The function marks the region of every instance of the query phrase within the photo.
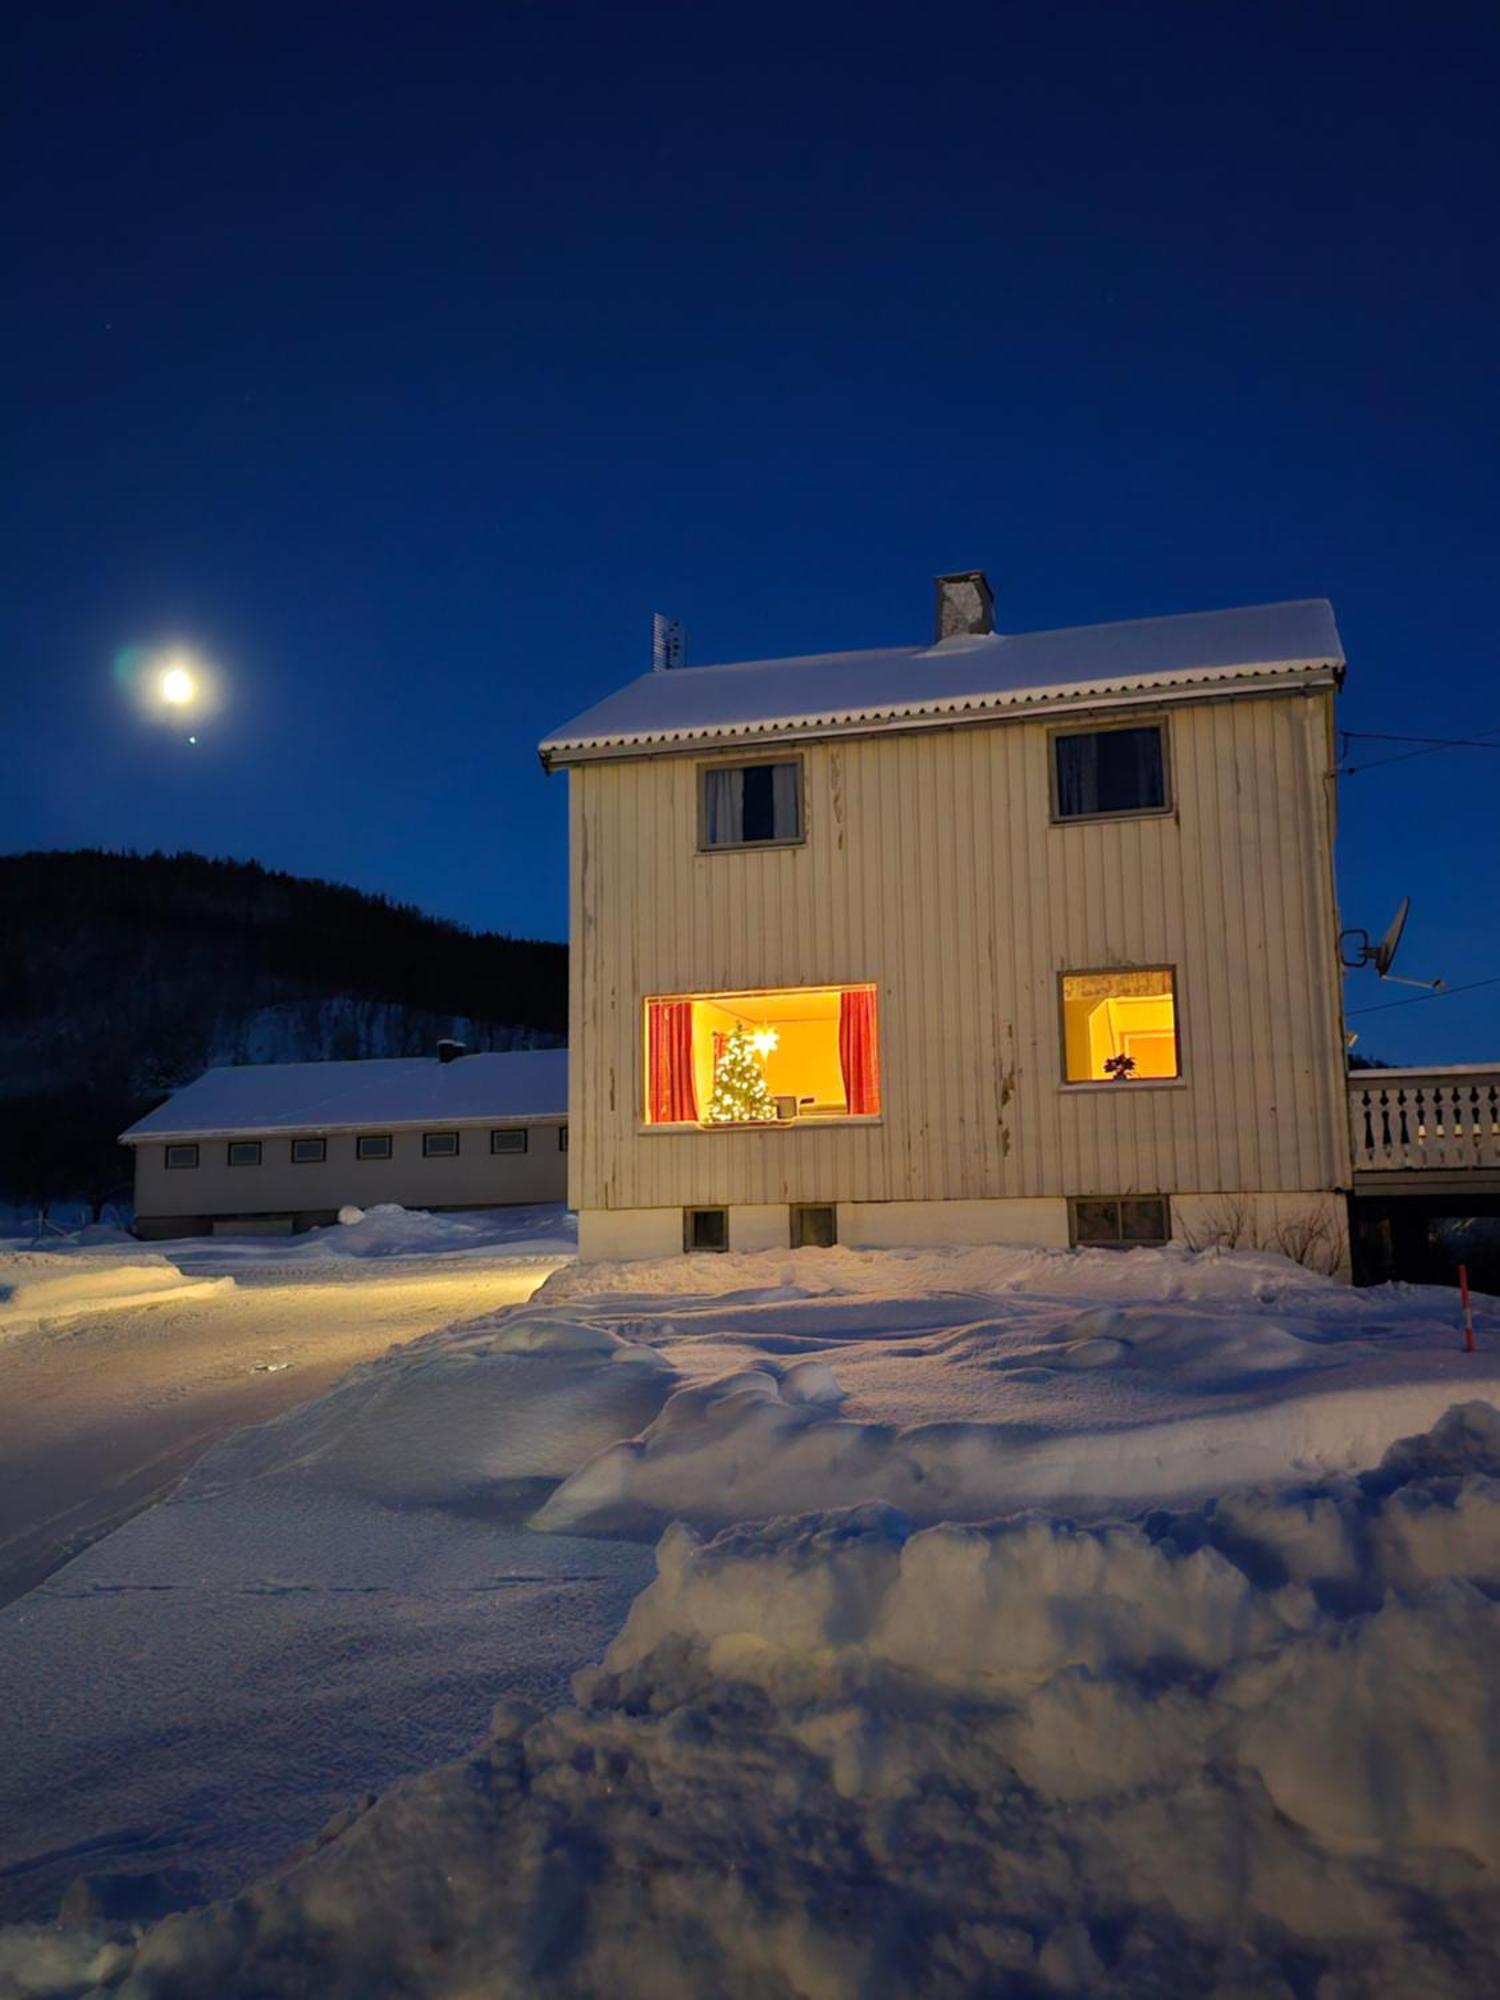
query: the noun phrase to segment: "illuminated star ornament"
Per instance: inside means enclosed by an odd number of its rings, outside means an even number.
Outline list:
[[[191,721],[196,725],[219,710],[223,701],[222,679],[212,665],[200,655],[181,646],[151,647],[135,645],[123,649],[114,660],[114,677],[146,718],[175,725]],[[196,729],[185,737],[186,744],[195,746],[199,741]]]

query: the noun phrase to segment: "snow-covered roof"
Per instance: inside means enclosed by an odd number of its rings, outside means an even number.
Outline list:
[[[821,735],[980,720],[1004,711],[1037,707],[1118,705],[1216,692],[1226,685],[1338,677],[1345,657],[1328,600],[1317,599],[1015,635],[958,636],[937,644],[648,672],[545,738],[539,747],[544,766],[607,756],[642,755],[698,743],[781,735]]]
[[[421,1127],[567,1116],[567,1053],[566,1049],[469,1054],[446,1063],[432,1057],[228,1066],[211,1069],[119,1135],[123,1143],[258,1134]]]

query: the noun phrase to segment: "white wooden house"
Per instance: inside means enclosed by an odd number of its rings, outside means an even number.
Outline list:
[[[584,1257],[812,1243],[1262,1241],[1315,1236],[1331,1266],[1346,1262],[1350,1161],[1333,868],[1332,708],[1344,661],[1331,607],[1320,600],[1014,636],[994,632],[988,583],[972,572],[938,579],[938,628],[932,645],[647,673],[543,741],[542,762],[571,776],[570,1192]],[[753,1091],[725,1094],[723,1075],[744,1073],[747,1048],[760,1075]]]
[[[134,1154],[136,1234],[157,1239],[198,1233],[291,1231],[333,1222],[340,1207],[394,1203],[413,1208],[450,1209],[555,1202],[565,1198],[567,1167],[567,1053],[564,1049],[466,1054],[447,1043],[432,1057],[225,1066],[209,1070],[119,1135]]]

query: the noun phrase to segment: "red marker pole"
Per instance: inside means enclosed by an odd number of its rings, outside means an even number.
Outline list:
[[[1458,1271],[1464,1338],[1464,1351],[1472,1354],[1475,1350],[1475,1345],[1472,1309],[1469,1290],[1466,1265],[1459,1265]]]

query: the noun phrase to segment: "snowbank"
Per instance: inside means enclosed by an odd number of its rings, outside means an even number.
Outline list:
[[[415,1257],[469,1253],[491,1257],[500,1254],[567,1259],[576,1253],[576,1224],[560,1203],[446,1212],[407,1209],[398,1204],[376,1204],[365,1210],[351,1205],[340,1210],[337,1224],[308,1231],[293,1239],[252,1239],[241,1245],[232,1239],[215,1238],[216,1254],[231,1246],[255,1258],[283,1263],[368,1258]]]
[[[840,1373],[818,1359],[787,1365],[762,1351],[749,1366],[680,1388],[640,1437],[615,1442],[560,1485],[532,1520],[540,1531],[653,1539],[674,1519],[708,1529],[789,1512],[885,1501],[921,1522],[974,1521],[1039,1503],[1095,1515],[1210,1494],[1231,1482],[1277,1479],[1367,1463],[1404,1432],[1433,1423],[1464,1386],[1500,1388],[1500,1355],[1460,1356],[1454,1331],[1420,1312],[1401,1319],[1378,1294],[1353,1295],[1315,1282],[1308,1294],[1326,1312],[1288,1311],[1282,1294],[1263,1300],[1265,1259],[1211,1261],[1214,1284],[1238,1278],[1241,1291],[1207,1303],[1090,1305],[972,1321],[920,1342],[894,1313],[895,1341],[860,1323],[861,1348],[851,1348],[848,1380],[886,1385],[881,1401],[900,1407],[888,1384],[926,1375],[906,1405],[917,1421],[899,1423],[862,1416]],[[923,1412],[933,1379],[947,1376],[962,1416]],[[572,1272],[538,1296],[573,1299]],[[799,1345],[766,1329],[749,1337],[764,1347]],[[771,1314],[779,1293],[758,1293]]]
[[[87,1314],[127,1310],[195,1296],[210,1296],[233,1288],[233,1277],[201,1278],[187,1276],[173,1261],[133,1247],[128,1251],[92,1248],[16,1251],[0,1253],[0,1336],[29,1331],[46,1322],[71,1320]]]
[[[1248,1493],[1137,1525],[1082,1527],[1051,1517],[921,1530],[879,1506],[734,1529],[709,1542],[676,1528],[604,1664],[577,1677],[577,1705],[548,1714],[502,1702],[489,1747],[343,1817],[301,1861],[233,1901],[165,1919],[134,1945],[123,1931],[80,1932],[66,1955],[52,1932],[13,1932],[0,1950],[22,1966],[32,1943],[57,1995],[99,1990],[150,2000],[192,1995],[457,1996],[483,1990],[554,1996],[816,1995],[821,2000],[1007,1993],[1067,1996],[1459,1996],[1500,1989],[1500,1682],[1492,1669],[1500,1634],[1500,1413],[1471,1403],[1364,1475],[1285,1493]]]
[[[1193,1252],[1177,1245],[1127,1252],[984,1245],[965,1247],[858,1250],[846,1248],[730,1253],[708,1258],[690,1256],[577,1264],[552,1280],[548,1299],[584,1300],[628,1296],[696,1297],[710,1291],[719,1297],[750,1289],[762,1297],[775,1288],[786,1299],[966,1293],[1003,1295],[1045,1293],[1113,1299],[1175,1300],[1253,1298],[1262,1302],[1340,1288],[1336,1282],[1273,1253],[1211,1250]]]

